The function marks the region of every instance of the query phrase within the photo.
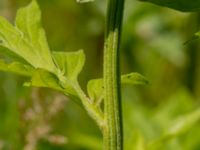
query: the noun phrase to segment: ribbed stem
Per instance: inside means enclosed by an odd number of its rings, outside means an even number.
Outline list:
[[[106,22],[106,26],[104,52],[104,78],[105,96],[104,103],[105,119],[106,125],[104,129],[104,150],[122,150],[123,148],[123,136],[122,121],[121,106],[120,81],[119,52],[120,44],[121,30],[123,14],[124,4],[124,0],[108,0],[107,18]]]

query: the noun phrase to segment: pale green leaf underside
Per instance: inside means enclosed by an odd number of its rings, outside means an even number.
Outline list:
[[[89,97],[94,100],[99,100],[97,99],[103,98],[104,89],[103,84],[103,80],[101,79],[93,79],[95,80],[91,80],[88,82],[87,89]],[[148,84],[148,80],[145,77],[138,73],[131,73],[123,75],[121,77],[121,82],[122,84],[139,85]]]
[[[148,2],[159,5],[160,6],[168,7],[174,9],[187,12],[194,11],[200,11],[200,0],[139,0],[141,1]]]

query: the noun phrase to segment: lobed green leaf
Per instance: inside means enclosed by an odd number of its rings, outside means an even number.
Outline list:
[[[56,68],[53,62],[51,55],[45,35],[45,33],[41,25],[41,13],[39,7],[36,2],[37,1],[33,0],[27,7],[23,8],[20,9],[17,13],[16,20],[15,22],[16,26],[14,26],[7,21],[7,20],[2,17],[0,17],[0,39],[3,43],[0,44],[5,47],[11,51],[13,53],[17,55],[25,60],[35,68],[40,68],[45,69],[52,72],[55,72]]]
[[[18,10],[15,22],[15,27],[11,24],[5,19],[2,17],[0,17],[0,37],[1,45],[0,52],[7,56],[11,57],[15,61],[10,64],[5,63],[4,60],[0,61],[0,70],[7,71],[23,75],[30,76],[31,78],[30,82],[27,82],[25,85],[29,86],[46,87],[62,91],[66,94],[70,95],[77,96],[75,89],[77,85],[78,76],[82,69],[85,61],[85,56],[82,50],[75,52],[55,52],[51,53],[48,45],[44,29],[42,28],[41,21],[41,13],[38,5],[36,0],[32,0],[32,2],[27,6]]]

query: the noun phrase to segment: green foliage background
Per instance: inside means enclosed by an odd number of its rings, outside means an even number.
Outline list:
[[[194,33],[199,31],[200,17],[198,13],[183,13],[166,8],[161,8],[157,6],[131,0],[127,0],[125,9],[124,26],[121,53],[121,69],[122,73],[139,72],[147,77],[150,82],[148,86],[131,86],[123,85],[122,90],[125,143],[125,150],[144,150],[147,142],[155,149],[170,150],[200,150],[200,122],[196,120],[194,124],[188,119],[184,130],[173,135],[168,128],[179,117],[195,111],[199,107],[200,97],[200,47],[198,39],[192,40]],[[40,150],[65,150],[97,150],[102,148],[101,133],[94,123],[87,115],[83,108],[59,93],[47,89],[29,88],[21,86],[26,79],[19,76],[1,72],[0,79],[0,150],[27,150],[30,148]],[[84,4],[79,4],[72,0],[38,0],[42,11],[43,25],[46,31],[51,50],[60,51],[75,51],[82,48],[86,54],[86,64],[83,71],[80,76],[81,85],[86,91],[86,84],[89,79],[102,77],[102,66],[104,27],[106,4],[106,0],[96,0],[96,2]],[[13,22],[17,8],[28,4],[30,0],[0,0],[0,15],[5,17]],[[159,138],[167,134],[169,136],[164,139]],[[183,117],[182,121],[187,118],[193,118],[190,114],[189,117]],[[159,147],[162,142],[162,148]]]

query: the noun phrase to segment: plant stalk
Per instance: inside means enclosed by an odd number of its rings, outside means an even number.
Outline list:
[[[104,78],[105,96],[104,103],[105,121],[106,125],[104,128],[104,134],[103,132],[104,140],[104,150],[123,150],[123,134],[122,121],[121,100],[120,79],[119,54],[121,31],[123,16],[124,4],[124,0],[108,0],[107,16],[106,25],[105,37],[104,50]]]

